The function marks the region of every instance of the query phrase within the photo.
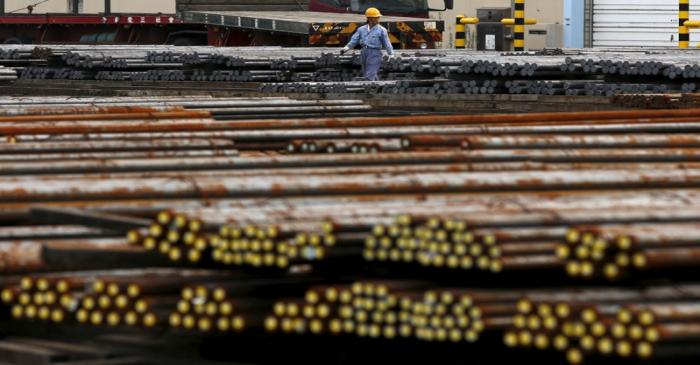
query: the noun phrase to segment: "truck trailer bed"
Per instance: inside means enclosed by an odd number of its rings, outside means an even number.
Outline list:
[[[304,11],[187,11],[183,13],[184,21],[189,22],[228,27],[233,27],[245,29],[288,33],[304,35],[353,33],[355,29],[365,23],[366,19],[363,15]],[[437,20],[417,18],[385,16],[381,18],[381,23],[391,33],[428,33],[444,31],[444,22]]]

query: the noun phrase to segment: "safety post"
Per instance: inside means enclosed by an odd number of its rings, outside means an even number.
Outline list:
[[[460,14],[456,16],[455,37],[455,49],[466,49],[466,24],[479,24],[479,18],[470,17],[466,17]]]
[[[700,21],[696,20],[689,20],[689,0],[679,0],[679,48],[684,49],[689,48],[690,38],[690,29],[700,28]],[[700,47],[700,44],[697,46]]]
[[[456,16],[455,35],[455,49],[464,49],[466,46],[466,26],[461,23],[461,19],[465,16],[461,14]]]
[[[479,18],[467,17],[463,15],[457,15],[457,23],[455,26],[455,48],[459,49],[463,49],[467,47],[467,24],[479,24]]]
[[[679,48],[684,49],[688,48],[690,39],[688,22],[689,22],[689,0],[679,0],[679,25],[678,44]]]
[[[525,0],[514,0],[514,18],[501,19],[501,23],[506,26],[514,26],[514,51],[520,52],[525,50],[525,25],[532,25],[537,24],[537,19],[531,18],[525,19]]]

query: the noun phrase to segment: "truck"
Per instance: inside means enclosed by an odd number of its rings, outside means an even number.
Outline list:
[[[384,15],[380,23],[388,30],[392,44],[399,49],[436,48],[442,40],[442,34],[445,29],[444,21],[429,19],[429,11],[442,11],[453,8],[453,0],[441,0],[439,8],[430,8],[427,0],[144,0],[0,0],[0,44],[31,44],[66,43],[101,44],[166,44],[186,46],[204,45],[219,46],[273,46],[298,47],[321,46],[328,47],[345,45],[357,28],[365,23],[364,11],[370,7],[378,7]]]

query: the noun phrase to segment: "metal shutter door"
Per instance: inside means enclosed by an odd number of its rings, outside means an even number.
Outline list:
[[[593,0],[593,47],[678,47],[678,0]],[[696,1],[691,1],[691,19],[700,21],[700,4]],[[700,40],[700,30],[691,30],[691,47],[695,47]]]

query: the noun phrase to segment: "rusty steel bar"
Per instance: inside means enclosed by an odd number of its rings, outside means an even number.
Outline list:
[[[4,97],[0,99],[0,103],[3,107],[19,105],[49,107],[76,106],[109,105],[119,103],[138,106],[149,103],[162,103],[168,105],[181,105],[181,103],[201,103],[205,106],[213,106],[221,104],[228,105],[240,102],[254,102],[260,98],[241,97],[215,98],[207,95],[201,96],[178,96],[160,95],[158,96],[125,96],[91,97],[53,96],[46,96]],[[291,99],[285,97],[268,97],[264,100],[273,101],[287,101]]]
[[[158,160],[163,159],[166,166],[169,160],[181,161],[187,161],[191,164],[197,164],[212,158],[231,156],[236,156],[240,153],[234,149],[222,149],[204,150],[168,149],[166,150],[132,151],[111,151],[97,152],[85,151],[62,153],[36,153],[0,154],[0,164],[4,164],[12,166],[22,169],[22,164],[27,164],[26,168],[30,171],[33,164],[45,164],[60,168],[65,162],[67,169],[75,171],[70,161],[83,162],[89,167],[91,161],[98,161],[104,171],[106,166],[112,161],[122,161],[126,166],[140,161],[150,165],[157,165]],[[51,173],[51,168],[46,168],[43,173]],[[115,163],[115,168],[118,168],[119,163]]]
[[[197,132],[165,132],[144,133],[101,134],[61,134],[57,135],[45,134],[15,135],[11,136],[14,143],[23,144],[21,143],[72,142],[121,142],[126,140],[135,142],[154,141],[157,143],[161,140],[178,139],[186,140],[187,139],[193,139],[208,140],[212,139],[231,140],[235,135],[225,131]],[[11,146],[11,143],[6,144]]]
[[[532,255],[537,254],[550,254],[556,251],[557,246],[560,242],[529,242],[525,243],[505,244],[500,244],[498,247],[504,257],[522,254]]]
[[[623,237],[629,238],[631,245],[640,247],[673,245],[694,244],[700,242],[700,225],[690,223],[686,224],[664,224],[658,223],[616,225],[601,227],[578,227],[577,230],[584,232],[591,232],[596,234],[600,238],[613,242]],[[670,212],[660,212],[660,216],[673,213]]]
[[[122,106],[84,106],[62,107],[37,107],[30,106],[24,107],[4,107],[0,108],[0,116],[48,115],[74,115],[85,114],[89,115],[104,114],[118,114],[141,113],[164,112],[180,112],[185,110],[180,106],[161,106],[139,107],[128,105]]]
[[[564,263],[554,255],[538,255],[516,256],[506,256],[499,259],[502,264],[502,270],[505,271],[528,270],[537,269],[560,268],[564,266]]]
[[[578,166],[587,169],[611,169],[621,162],[630,161],[625,170],[665,167],[658,162],[677,163],[681,165],[666,165],[670,169],[677,166],[692,169],[696,160],[700,161],[699,149],[634,149],[614,150],[592,149],[566,150],[494,150],[470,151],[391,152],[374,154],[345,155],[333,154],[295,155],[273,155],[255,152],[245,152],[239,153],[234,149],[215,149],[211,151],[169,151],[159,151],[143,152],[152,155],[152,159],[138,160],[138,152],[113,152],[111,161],[93,160],[89,160],[90,153],[76,154],[51,154],[44,157],[62,161],[49,163],[40,161],[23,163],[15,162],[5,162],[1,170],[5,174],[58,173],[108,171],[118,171],[126,169],[137,170],[140,165],[141,171],[156,170],[174,170],[173,165],[180,164],[180,170],[191,169],[206,170],[226,169],[297,168],[386,165],[445,164],[465,163],[464,168],[457,167],[456,171],[510,171],[522,166],[522,170],[538,170],[537,166],[542,166],[542,170],[553,171],[570,169],[579,171]],[[155,161],[156,157],[179,156],[192,156],[188,159]],[[73,162],[74,156],[84,156],[86,160]],[[30,156],[25,159],[41,159],[42,155]],[[15,159],[13,155],[0,156],[0,158]],[[101,157],[106,153],[93,153],[97,157]],[[213,157],[197,158],[197,154]],[[120,156],[127,156],[129,160],[120,160]],[[553,163],[552,169],[548,164],[538,165],[538,163]],[[495,163],[514,163],[501,166]],[[222,157],[227,155],[234,155],[239,157]],[[594,166],[595,162],[603,165]],[[409,171],[415,168],[407,167]],[[608,167],[605,163],[612,163]]]
[[[551,241],[557,241],[566,236],[568,230],[563,227],[523,227],[513,228],[501,226],[496,228],[479,228],[477,223],[471,230],[475,236],[482,237],[490,236],[497,242],[506,243],[514,242]],[[637,209],[643,209],[641,206]]]
[[[159,139],[155,140],[144,141],[134,140],[114,141],[104,140],[89,140],[77,142],[55,142],[51,141],[41,142],[34,142],[6,143],[2,145],[2,154],[23,153],[64,153],[82,151],[96,152],[111,151],[127,151],[142,150],[149,151],[154,150],[177,149],[221,149],[234,147],[233,141],[225,139]]]
[[[189,119],[152,119],[151,123],[138,123],[133,120],[123,120],[120,124],[106,120],[92,121],[56,121],[49,124],[37,122],[35,126],[31,123],[15,122],[0,126],[0,134],[11,135],[34,134],[62,134],[109,133],[166,132],[229,131],[228,135],[237,140],[266,140],[271,141],[301,139],[344,138],[401,138],[410,135],[443,134],[461,135],[498,134],[511,133],[515,134],[562,133],[642,133],[649,132],[678,133],[698,130],[697,117],[677,118],[661,118],[648,121],[640,120],[610,120],[600,124],[590,124],[574,122],[567,124],[562,123],[549,125],[534,123],[530,125],[507,125],[492,124],[424,125],[361,127],[329,127],[263,130],[257,127],[245,129],[240,121],[214,121],[202,115],[194,115]]]
[[[38,182],[30,187],[11,181],[0,182],[0,195],[3,201],[24,201],[28,199],[38,199],[43,201],[99,198],[97,199],[154,198],[211,197],[245,197],[354,194],[388,194],[445,192],[510,191],[532,191],[578,189],[589,190],[604,190],[612,188],[656,188],[669,187],[688,188],[700,185],[700,174],[696,170],[644,171],[618,171],[596,170],[589,171],[583,176],[569,172],[550,171],[540,172],[411,174],[379,176],[369,175],[339,176],[325,176],[321,179],[309,175],[297,180],[287,177],[271,177],[264,180],[246,177],[217,179],[205,178],[195,178],[186,180],[170,179],[140,179],[136,182],[128,179],[117,179],[110,181],[96,181],[84,186],[78,184],[73,180],[54,180],[49,183]],[[76,185],[81,186],[81,191],[75,192]]]
[[[629,304],[649,302],[667,302],[675,300],[695,300],[700,298],[700,287],[695,284],[678,284],[676,285],[669,285],[651,286],[639,289],[625,287],[603,288],[598,289],[590,288],[583,288],[579,290],[557,292],[537,290],[527,291],[526,295],[528,299],[533,301],[579,303],[593,302],[625,305]]]
[[[407,214],[416,218],[436,216],[464,221],[473,228],[498,227],[547,226],[567,226],[587,222],[603,222],[609,225],[624,222],[656,222],[668,224],[670,222],[695,222],[700,216],[700,210],[691,207],[665,206],[653,206],[614,204],[614,208],[597,207],[593,208],[581,208],[562,207],[538,208],[534,206],[524,208],[498,209],[474,205],[425,205],[418,202],[412,205],[381,208],[371,205],[355,207],[341,204],[317,207],[303,206],[289,206],[277,209],[255,208],[250,210],[234,209],[185,209],[180,211],[186,214],[199,217],[212,224],[256,224],[273,223],[278,224],[286,222],[303,225],[307,222],[331,220],[342,226],[352,225],[363,226],[370,225],[372,221],[383,222],[398,215]],[[538,236],[563,238],[567,233],[560,228],[528,229],[492,232],[496,237],[505,240],[519,240]],[[477,232],[484,234],[491,234],[485,229]],[[604,231],[609,226],[601,226],[599,230]],[[582,227],[581,231],[589,231]]]
[[[210,111],[142,111],[136,110],[124,113],[117,113],[73,114],[41,115],[0,116],[0,122],[7,123],[42,122],[88,121],[100,122],[105,121],[128,120],[174,119],[200,119],[212,117]]]
[[[700,116],[700,109],[685,109],[679,110],[669,109],[667,110],[621,111],[588,112],[584,113],[575,112],[561,113],[497,114],[485,115],[453,115],[368,118],[328,118],[276,121],[272,120],[252,121],[238,124],[238,128],[245,129],[301,128],[320,127],[346,127],[393,126],[427,125],[472,124],[508,123],[521,123],[534,122],[543,124],[573,121],[586,124],[592,121],[615,120],[632,120],[636,119],[640,122],[645,122],[649,119],[695,118]]]
[[[639,170],[682,169],[693,169],[700,168],[700,163],[690,162],[626,163],[612,163],[608,162],[594,163],[550,163],[536,162],[456,163],[404,164],[396,166],[378,164],[377,166],[353,166],[351,159],[350,166],[343,166],[343,161],[338,162],[338,166],[316,167],[289,167],[258,169],[231,169],[226,165],[201,163],[198,167],[203,170],[188,169],[185,173],[182,168],[175,167],[168,169],[167,165],[162,165],[162,170],[146,169],[136,172],[114,171],[105,171],[101,173],[81,173],[73,174],[63,171],[52,171],[56,174],[61,174],[63,178],[81,179],[110,178],[151,178],[166,177],[175,178],[191,176],[226,177],[244,176],[295,175],[303,174],[316,175],[338,175],[380,173],[474,172],[527,171],[598,170],[602,169]],[[241,150],[241,146],[237,145],[236,150]],[[63,160],[57,162],[63,164]],[[89,165],[85,168],[90,170]]]
[[[669,248],[643,249],[639,251],[634,258],[634,264],[636,268],[643,269],[647,269],[689,266],[697,266],[700,261],[700,248],[690,247],[676,247],[678,248],[668,247]]]
[[[368,112],[372,110],[372,106],[360,103],[352,105],[298,105],[282,106],[268,105],[264,103],[259,103],[255,105],[248,107],[239,106],[213,109],[187,109],[193,111],[199,111],[209,113],[213,116],[217,116],[218,119],[226,119],[235,116],[241,116],[247,118],[256,117],[257,115],[274,114],[279,114],[282,116],[309,113],[322,113],[324,114],[338,112]]]
[[[43,131],[39,127],[26,130],[19,129],[7,130],[3,134],[16,135],[17,141],[26,141],[50,138],[54,140],[114,139],[199,138],[230,138],[239,141],[288,141],[296,139],[371,138],[404,138],[404,147],[410,147],[411,143],[417,146],[423,145],[432,146],[459,146],[463,138],[473,135],[494,134],[542,134],[581,133],[585,134],[598,133],[644,133],[648,132],[667,133],[681,133],[699,130],[694,118],[677,119],[667,123],[619,123],[600,125],[566,124],[521,126],[482,125],[468,126],[458,125],[358,128],[330,128],[275,130],[260,131],[252,130],[229,130],[235,128],[236,122],[205,122],[167,125],[141,126],[128,129],[106,123],[99,123],[101,128],[75,125],[73,129],[68,125],[58,131],[49,129]],[[60,133],[66,135],[50,136],[46,133]],[[25,125],[21,125],[17,127],[32,127]]]
[[[622,210],[626,207],[666,208],[676,206],[683,207],[678,213],[693,206],[698,199],[694,190],[680,189],[674,190],[660,189],[649,191],[583,191],[562,195],[558,193],[536,192],[477,194],[401,194],[388,196],[374,195],[323,197],[289,197],[272,200],[263,198],[249,199],[162,200],[84,201],[45,203],[52,206],[69,207],[126,214],[152,215],[162,210],[176,206],[187,211],[206,207],[224,209],[289,209],[295,206],[305,207],[310,211],[316,210],[324,206],[341,205],[335,210],[341,210],[345,207],[361,207],[367,204],[373,204],[382,207],[419,206],[425,205],[430,206],[481,206],[485,210],[497,205],[500,209],[511,209],[520,210],[524,205],[536,209],[545,209],[564,208],[589,210],[598,208],[601,212],[619,206]],[[9,216],[21,217],[27,215],[29,204],[20,202],[14,203],[0,203],[0,208]],[[12,177],[11,181],[23,182],[36,181],[34,177],[29,179]],[[631,212],[635,209],[626,209]]]
[[[548,136],[534,135],[528,136],[524,135],[516,136],[469,136],[464,138],[461,143],[461,147],[465,149],[500,149],[529,148],[533,149],[546,148],[644,148],[696,147],[700,145],[700,137],[684,134],[667,134],[653,135],[641,134],[637,135],[631,134],[625,135],[556,135]]]
[[[653,317],[653,321],[658,322],[663,322],[668,321],[670,322],[700,319],[700,306],[696,303],[651,303],[647,304],[641,303],[640,304],[626,305],[625,309],[633,312],[637,312],[641,313],[646,312],[650,313]]]
[[[700,339],[700,323],[688,323],[686,324],[667,324],[659,325],[655,326],[660,335],[660,341],[679,340],[696,340]]]
[[[0,227],[0,241],[32,240],[53,238],[57,237],[62,238],[94,238],[103,237],[109,233],[99,229],[91,228],[78,225],[48,225],[44,226],[4,226]]]
[[[0,249],[3,253],[2,258],[2,264],[0,264],[0,270],[6,273],[39,271],[55,269],[65,269],[66,266],[52,266],[55,259],[50,251],[54,254],[60,251],[68,252],[69,256],[76,251],[93,251],[101,254],[103,258],[107,258],[111,255],[115,255],[121,252],[132,252],[137,254],[141,254],[139,251],[125,244],[123,239],[63,240],[31,241],[33,240],[4,242],[0,244]],[[69,265],[74,268],[84,267],[90,263],[83,262],[74,262]],[[117,265],[124,265],[123,261]],[[49,256],[47,256],[47,250],[49,250]]]

